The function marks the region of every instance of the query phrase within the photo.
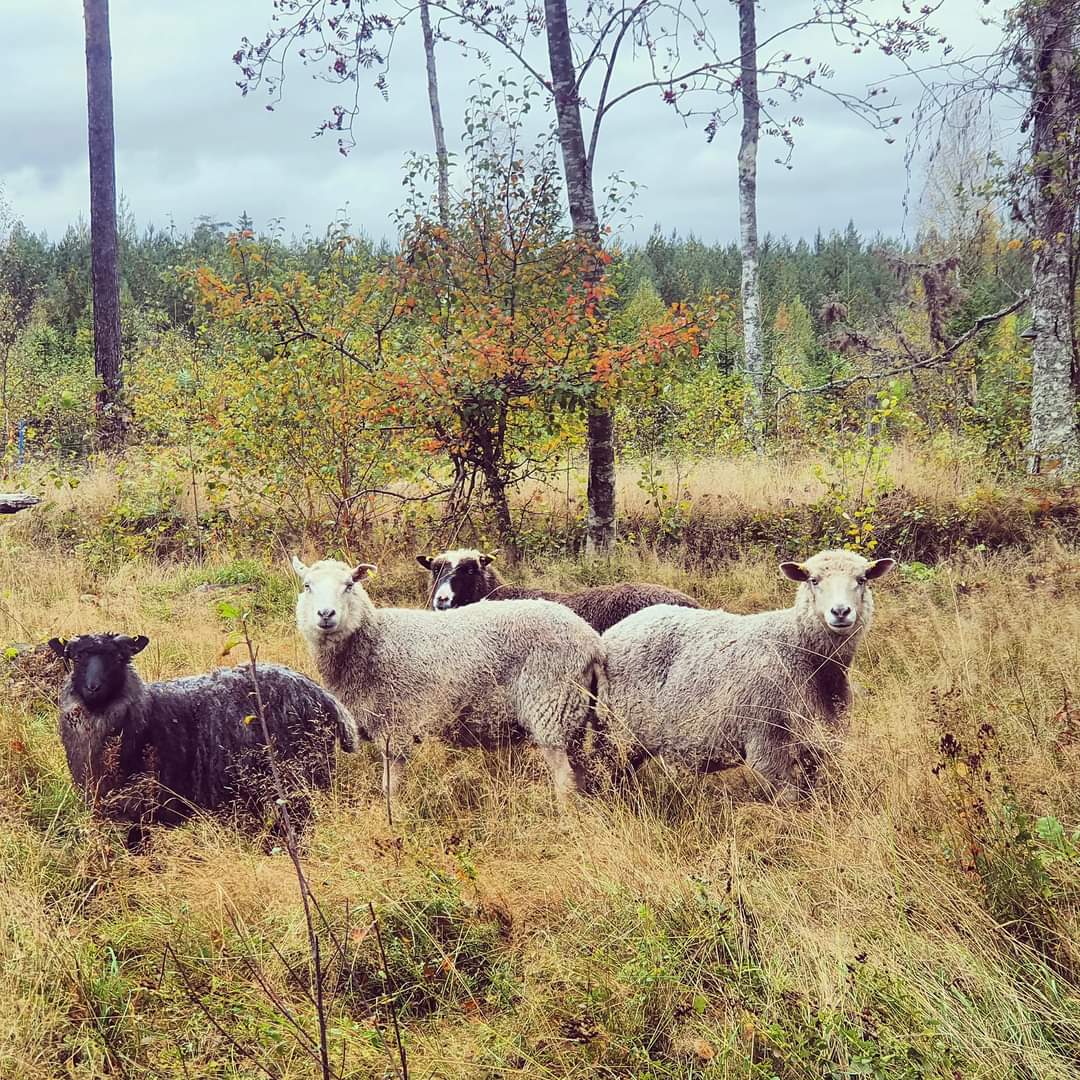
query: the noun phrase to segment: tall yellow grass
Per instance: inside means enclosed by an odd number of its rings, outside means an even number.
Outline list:
[[[357,967],[332,971],[331,1044],[343,1077],[395,1076],[387,1004],[370,961],[366,903],[372,900],[386,930],[395,976],[406,979],[410,955],[427,955],[401,1019],[413,1077],[1017,1077],[1066,1079],[1080,1070],[1080,991],[1073,979],[1080,865],[1069,849],[1026,877],[1025,853],[1046,851],[1024,837],[1025,823],[1050,814],[1071,831],[1079,826],[1080,717],[1080,560],[1050,543],[1030,555],[971,555],[913,575],[902,570],[877,589],[878,619],[858,660],[859,695],[839,773],[822,797],[796,810],[759,803],[739,774],[702,779],[651,767],[636,787],[559,814],[538,761],[424,747],[415,759],[391,827],[377,791],[374,753],[345,760],[334,791],[321,801],[305,864],[318,899],[336,927],[348,929]],[[0,1076],[32,1080],[67,1076],[310,1077],[316,1072],[281,1020],[281,1004],[314,1029],[301,988],[306,936],[289,860],[264,854],[212,820],[155,835],[149,853],[131,854],[85,812],[70,789],[51,706],[24,683],[13,683],[0,706]],[[25,524],[0,546],[0,644],[103,629],[147,633],[152,644],[138,659],[144,678],[165,677],[216,665],[228,628],[215,606],[225,596],[253,606],[260,657],[310,669],[291,624],[289,579],[284,565],[249,566],[236,586],[235,567],[128,564],[102,580],[57,548],[32,544]],[[717,576],[642,556],[638,569],[738,611],[787,604],[791,589],[762,561],[737,560]],[[420,572],[405,560],[385,567],[372,589],[376,601],[420,599]],[[694,483],[760,500],[765,476],[720,466]],[[771,471],[768,498],[814,497],[805,472]],[[584,571],[567,561],[531,579],[565,587]],[[70,497],[107,498],[106,477]],[[963,745],[960,758],[940,750],[946,733]],[[192,989],[162,952],[173,947]],[[976,765],[967,763],[982,738],[988,747]]]

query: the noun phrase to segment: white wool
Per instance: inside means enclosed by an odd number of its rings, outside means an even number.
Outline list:
[[[783,564],[785,574],[802,581],[792,608],[747,615],[665,606],[650,607],[616,624],[603,636],[608,652],[610,724],[614,734],[623,736],[632,760],[655,754],[694,770],[711,771],[747,763],[780,793],[791,798],[811,786],[822,748],[814,740],[818,726],[838,729],[852,701],[848,671],[857,646],[872,621],[873,601],[866,575],[880,576],[893,566],[891,559],[872,563],[854,552],[822,552],[801,565]]]
[[[296,608],[297,626],[311,650],[324,681],[354,713],[363,736],[374,741],[384,751],[385,781],[391,788],[416,743],[435,735],[450,744],[494,747],[511,742],[528,742],[544,750],[560,784],[570,784],[569,768],[580,785],[584,740],[594,717],[592,691],[601,690],[604,673],[603,647],[599,635],[572,611],[545,600],[525,600],[473,605],[444,612],[375,607],[360,583],[370,570],[327,559],[308,566],[294,559],[294,568],[303,581]]]

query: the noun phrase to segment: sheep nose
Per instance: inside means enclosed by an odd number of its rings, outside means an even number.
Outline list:
[[[337,610],[330,608],[325,609],[321,609],[317,612],[320,619],[329,619],[335,616]]]
[[[840,620],[848,618],[851,613],[851,607],[847,605],[839,604],[833,606],[831,609],[831,613],[836,619]]]

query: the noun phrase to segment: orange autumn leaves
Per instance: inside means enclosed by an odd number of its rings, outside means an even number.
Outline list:
[[[639,387],[675,357],[697,355],[711,322],[711,313],[676,305],[660,319],[615,340],[607,314],[618,302],[606,277],[584,283],[590,266],[604,268],[612,256],[590,251],[571,237],[534,233],[477,211],[450,233],[419,219],[406,233],[400,255],[369,264],[347,248],[318,277],[299,271],[279,274],[247,235],[233,238],[231,275],[200,267],[191,278],[212,327],[262,358],[250,374],[265,383],[256,393],[262,405],[272,396],[279,404],[276,421],[316,422],[327,417],[335,425],[339,443],[351,441],[344,428],[398,427],[394,445],[405,457],[443,452],[468,459],[510,453],[532,460],[557,454],[575,431],[576,418],[593,402],[609,402],[625,389]],[[275,396],[269,383],[282,383]]]

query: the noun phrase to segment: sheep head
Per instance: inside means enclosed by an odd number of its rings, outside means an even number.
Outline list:
[[[322,560],[308,566],[295,556],[292,560],[293,568],[302,582],[296,609],[297,627],[310,642],[317,643],[336,634],[347,635],[353,632],[371,609],[371,603],[360,583],[377,570],[376,565],[363,563],[353,568],[342,561],[331,559]]]
[[[475,549],[459,549],[444,552],[436,556],[418,555],[417,562],[431,574],[430,605],[433,610],[444,610],[468,605],[486,597],[498,582],[483,571],[495,560],[495,555],[481,552]]]
[[[122,692],[126,683],[128,666],[133,656],[144,649],[150,640],[142,634],[136,637],[110,633],[97,635],[82,635],[66,640],[54,638],[47,643],[55,653],[71,665],[71,683],[73,691],[79,700],[90,709],[97,710],[106,706]]]
[[[790,579],[801,583],[797,605],[810,606],[819,621],[834,635],[845,636],[865,627],[872,615],[873,603],[868,582],[884,575],[894,567],[896,561],[888,558],[871,561],[856,553],[847,551],[823,551],[802,563],[786,562],[780,565],[781,572]]]

